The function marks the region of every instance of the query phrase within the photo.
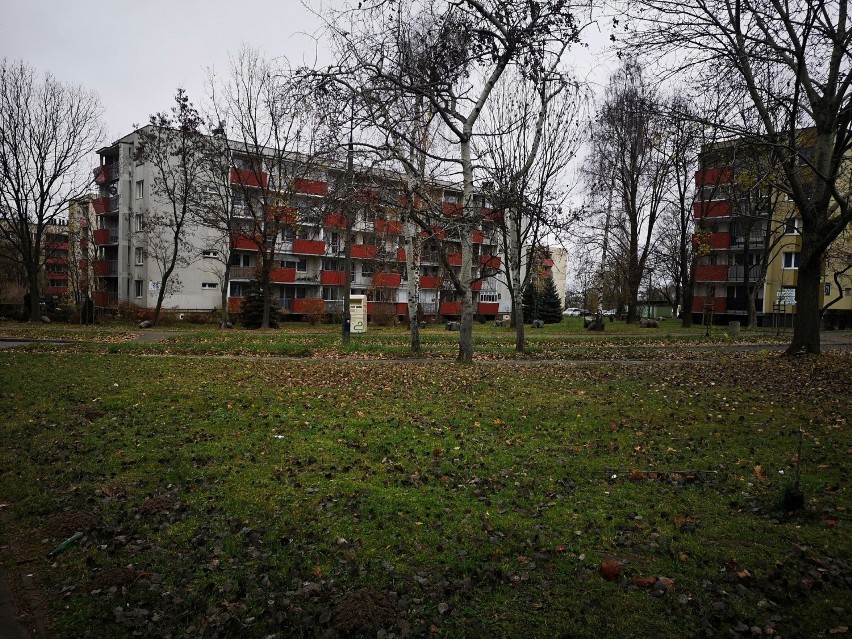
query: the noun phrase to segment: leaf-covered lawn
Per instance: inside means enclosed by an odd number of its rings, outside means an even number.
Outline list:
[[[57,637],[212,637],[377,636],[514,637],[682,637],[756,633],[811,637],[848,625],[852,584],[848,477],[852,444],[849,436],[851,356],[842,353],[790,360],[765,354],[700,364],[660,362],[639,365],[475,364],[143,357],[119,353],[50,354],[1,352],[0,502],[11,504],[13,531],[49,601],[53,630]],[[791,514],[779,507],[783,490],[799,465],[806,508]],[[51,560],[45,554],[77,530],[85,537]],[[7,547],[0,556],[10,566]]]

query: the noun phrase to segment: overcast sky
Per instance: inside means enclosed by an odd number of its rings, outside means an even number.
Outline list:
[[[237,52],[243,42],[262,49],[268,57],[285,55],[295,64],[327,59],[323,46],[313,38],[319,33],[320,21],[297,0],[111,0],[0,0],[0,57],[19,58],[42,71],[49,71],[59,79],[98,91],[105,110],[104,118],[110,142],[129,132],[134,124],[145,124],[152,113],[169,109],[176,87],[183,86],[197,105],[204,101],[206,69],[228,70],[228,54]],[[580,62],[583,76],[591,72],[597,82],[605,82],[608,73],[594,55],[605,48],[607,36],[592,29],[585,32],[592,45],[589,50],[575,49],[569,57]],[[343,0],[309,0],[313,7],[341,6]]]

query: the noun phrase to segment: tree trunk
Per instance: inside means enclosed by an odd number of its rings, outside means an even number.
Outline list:
[[[461,311],[459,344],[458,361],[467,362],[471,362],[473,358],[473,342],[472,337],[473,315],[473,309],[472,292],[470,286],[470,276],[468,273],[467,280],[467,285],[463,293],[463,298]]]
[[[38,280],[38,270],[29,268],[28,279],[30,298],[29,318],[28,321],[32,322],[36,322],[40,321],[40,298]]]
[[[514,211],[508,211],[506,215],[508,228],[506,238],[507,249],[506,254],[510,288],[512,299],[512,321],[516,333],[515,346],[516,352],[525,353],[525,332],[523,312],[523,305],[517,302],[520,298],[522,289],[521,272],[520,224]]]
[[[269,260],[264,260],[264,262],[261,273],[262,283],[261,281],[263,301],[263,314],[262,318],[261,329],[267,329],[270,327],[271,301],[270,297],[271,293],[270,282],[270,269],[271,271]]]
[[[513,319],[515,323],[516,339],[516,352],[522,353],[525,352],[525,330],[523,312],[523,305],[518,303],[513,304]]]
[[[220,328],[225,330],[229,321],[228,297],[230,277],[230,260],[225,261],[225,267],[223,279],[223,286],[221,299],[222,301],[222,306]]]
[[[417,233],[417,228],[413,222],[407,219],[404,226],[405,232],[405,243],[406,265],[408,276],[408,306],[410,341],[410,350],[412,354],[419,354],[421,349],[419,330],[419,319],[418,315],[420,298],[420,287],[419,250],[415,251],[415,237]]]
[[[821,261],[817,259],[803,260],[798,271],[798,281],[796,291],[796,310],[792,343],[786,351],[786,355],[794,355],[803,351],[812,354],[820,354],[820,327],[821,317],[819,301],[821,269]],[[807,236],[803,236],[802,256],[813,253],[806,250]]]

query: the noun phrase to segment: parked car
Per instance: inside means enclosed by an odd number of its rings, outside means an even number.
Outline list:
[[[602,312],[603,316],[614,316],[618,314],[617,310],[615,309],[607,309]]]
[[[564,316],[575,317],[579,317],[582,313],[582,309],[578,308],[568,308],[561,314]]]

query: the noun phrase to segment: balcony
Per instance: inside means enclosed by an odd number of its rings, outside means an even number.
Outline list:
[[[106,277],[117,273],[117,265],[115,261],[101,260],[94,260],[92,263],[92,269],[95,276],[102,277]],[[115,271],[112,272],[111,265],[115,265]]]
[[[743,296],[735,298],[726,298],[726,313],[746,313],[748,310],[747,298]],[[755,308],[757,312],[762,312],[763,308],[763,298],[758,297],[755,302]]]
[[[404,262],[406,261],[406,256],[405,249],[403,248],[399,248],[396,252],[396,257],[397,261]]]
[[[377,189],[361,188],[356,190],[356,199],[359,203],[372,204],[378,203],[379,199],[379,193]]]
[[[105,184],[118,178],[118,167],[117,163],[110,163],[112,164],[102,165],[94,168],[93,173],[95,184]]]
[[[110,197],[101,197],[93,200],[93,207],[96,214],[104,214],[110,212],[111,208]]]
[[[118,243],[118,238],[117,229],[102,228],[104,229],[98,229],[93,231],[93,241],[95,245],[100,246],[112,245]]]
[[[325,313],[328,314],[339,315],[343,314],[344,304],[343,300],[325,300],[324,305]]]
[[[479,259],[479,264],[481,268],[499,269],[501,264],[501,259],[499,256],[487,255],[481,255]]]
[[[232,168],[230,174],[230,182],[237,185],[251,187],[260,187],[265,188],[268,184],[269,175],[265,172],[255,171],[251,169],[240,169]]]
[[[727,310],[726,298],[696,296],[693,298],[692,311],[696,313],[701,313],[704,311],[705,301],[709,307],[710,305],[715,314],[725,314]]]
[[[118,293],[114,291],[94,291],[90,294],[95,305],[99,307],[114,307],[118,301]]]
[[[695,278],[697,282],[724,282],[728,280],[728,265],[698,265],[696,268]]]
[[[495,302],[480,302],[477,306],[477,312],[482,315],[488,315],[492,316],[497,314],[499,310],[499,303]]]
[[[402,235],[402,222],[395,220],[386,220],[379,218],[377,218],[374,223],[374,228],[375,232],[381,234],[398,235]]]
[[[480,231],[472,231],[472,242],[475,244],[483,244],[485,239],[484,233]]]
[[[476,292],[481,291],[483,284],[483,280],[479,279],[481,280],[475,280],[470,283],[470,287],[471,291],[475,291]]]
[[[737,282],[744,282],[745,280],[746,270],[744,266],[740,265],[731,265],[728,269],[728,281]],[[754,283],[761,275],[762,270],[759,265],[753,265],[748,271],[749,282]]]
[[[443,278],[439,276],[421,276],[420,280],[420,284],[421,288],[426,289],[438,289],[442,288]]]
[[[316,298],[301,298],[290,300],[290,312],[298,314],[321,314],[325,312],[325,304],[324,300]]]
[[[279,283],[294,283],[296,280],[296,269],[294,268],[275,267],[270,270],[270,282],[278,284]]]
[[[258,235],[253,235],[239,234],[240,233],[231,235],[231,250],[241,250],[258,251],[263,244],[262,237]]]
[[[353,244],[351,248],[351,254],[353,258],[364,259],[375,259],[378,251],[378,246],[359,244]]]
[[[382,288],[395,288],[399,286],[401,281],[401,275],[394,273],[376,273],[373,277],[373,283],[375,287]]]
[[[442,302],[439,306],[439,314],[449,316],[457,316],[461,314],[461,302]]]
[[[726,232],[718,232],[716,233],[710,233],[694,234],[692,240],[693,246],[697,246],[699,243],[699,237],[706,242],[708,248],[717,250],[730,248],[732,241],[730,233]]]
[[[84,258],[85,259],[80,259],[78,263],[78,269],[81,270],[86,270],[88,267],[88,260]]]
[[[713,201],[709,202],[696,202],[694,205],[694,216],[696,219],[709,218],[720,218],[730,216],[732,208],[730,201]]]
[[[328,214],[324,219],[324,226],[330,228],[335,228],[346,229],[348,224],[347,216],[340,214]]]
[[[320,282],[322,285],[333,286],[341,286],[345,285],[346,279],[344,271],[323,270],[320,274]]]
[[[733,178],[733,169],[730,167],[724,167],[722,168],[700,170],[695,173],[695,183],[697,187],[710,186],[717,186],[721,184],[727,184],[731,182]]]
[[[462,215],[464,209],[462,204],[458,203],[444,202],[442,206],[442,211],[445,216],[450,217],[458,217]]]
[[[294,182],[294,187],[296,192],[303,194],[319,196],[324,196],[328,194],[328,185],[325,181],[298,178]]]
[[[68,288],[66,284],[66,286],[47,286],[44,290],[44,294],[48,296],[56,296],[63,295],[68,292]]]
[[[757,231],[749,234],[748,239],[748,246],[752,248],[761,248],[764,246],[766,239],[765,231]],[[732,248],[742,248],[745,242],[745,237],[741,235],[731,237],[730,246]]]
[[[253,280],[257,279],[257,267],[251,266],[232,266],[229,272],[231,280]]]
[[[428,238],[432,237],[442,240],[446,238],[446,234],[445,230],[441,227],[437,226],[433,226],[431,232],[425,231],[420,232],[423,238]]]
[[[503,217],[502,211],[495,211],[493,208],[483,207],[482,210],[483,219],[495,222],[501,221]]]
[[[320,240],[310,240],[297,238],[293,240],[292,246],[294,254],[323,255],[325,252],[325,242]]]
[[[452,266],[462,266],[462,255],[459,253],[452,253],[447,255],[447,262]]]
[[[294,225],[298,222],[297,215],[297,211],[291,207],[272,205],[266,205],[266,212],[267,220],[272,221],[276,221],[280,224],[289,225]]]

